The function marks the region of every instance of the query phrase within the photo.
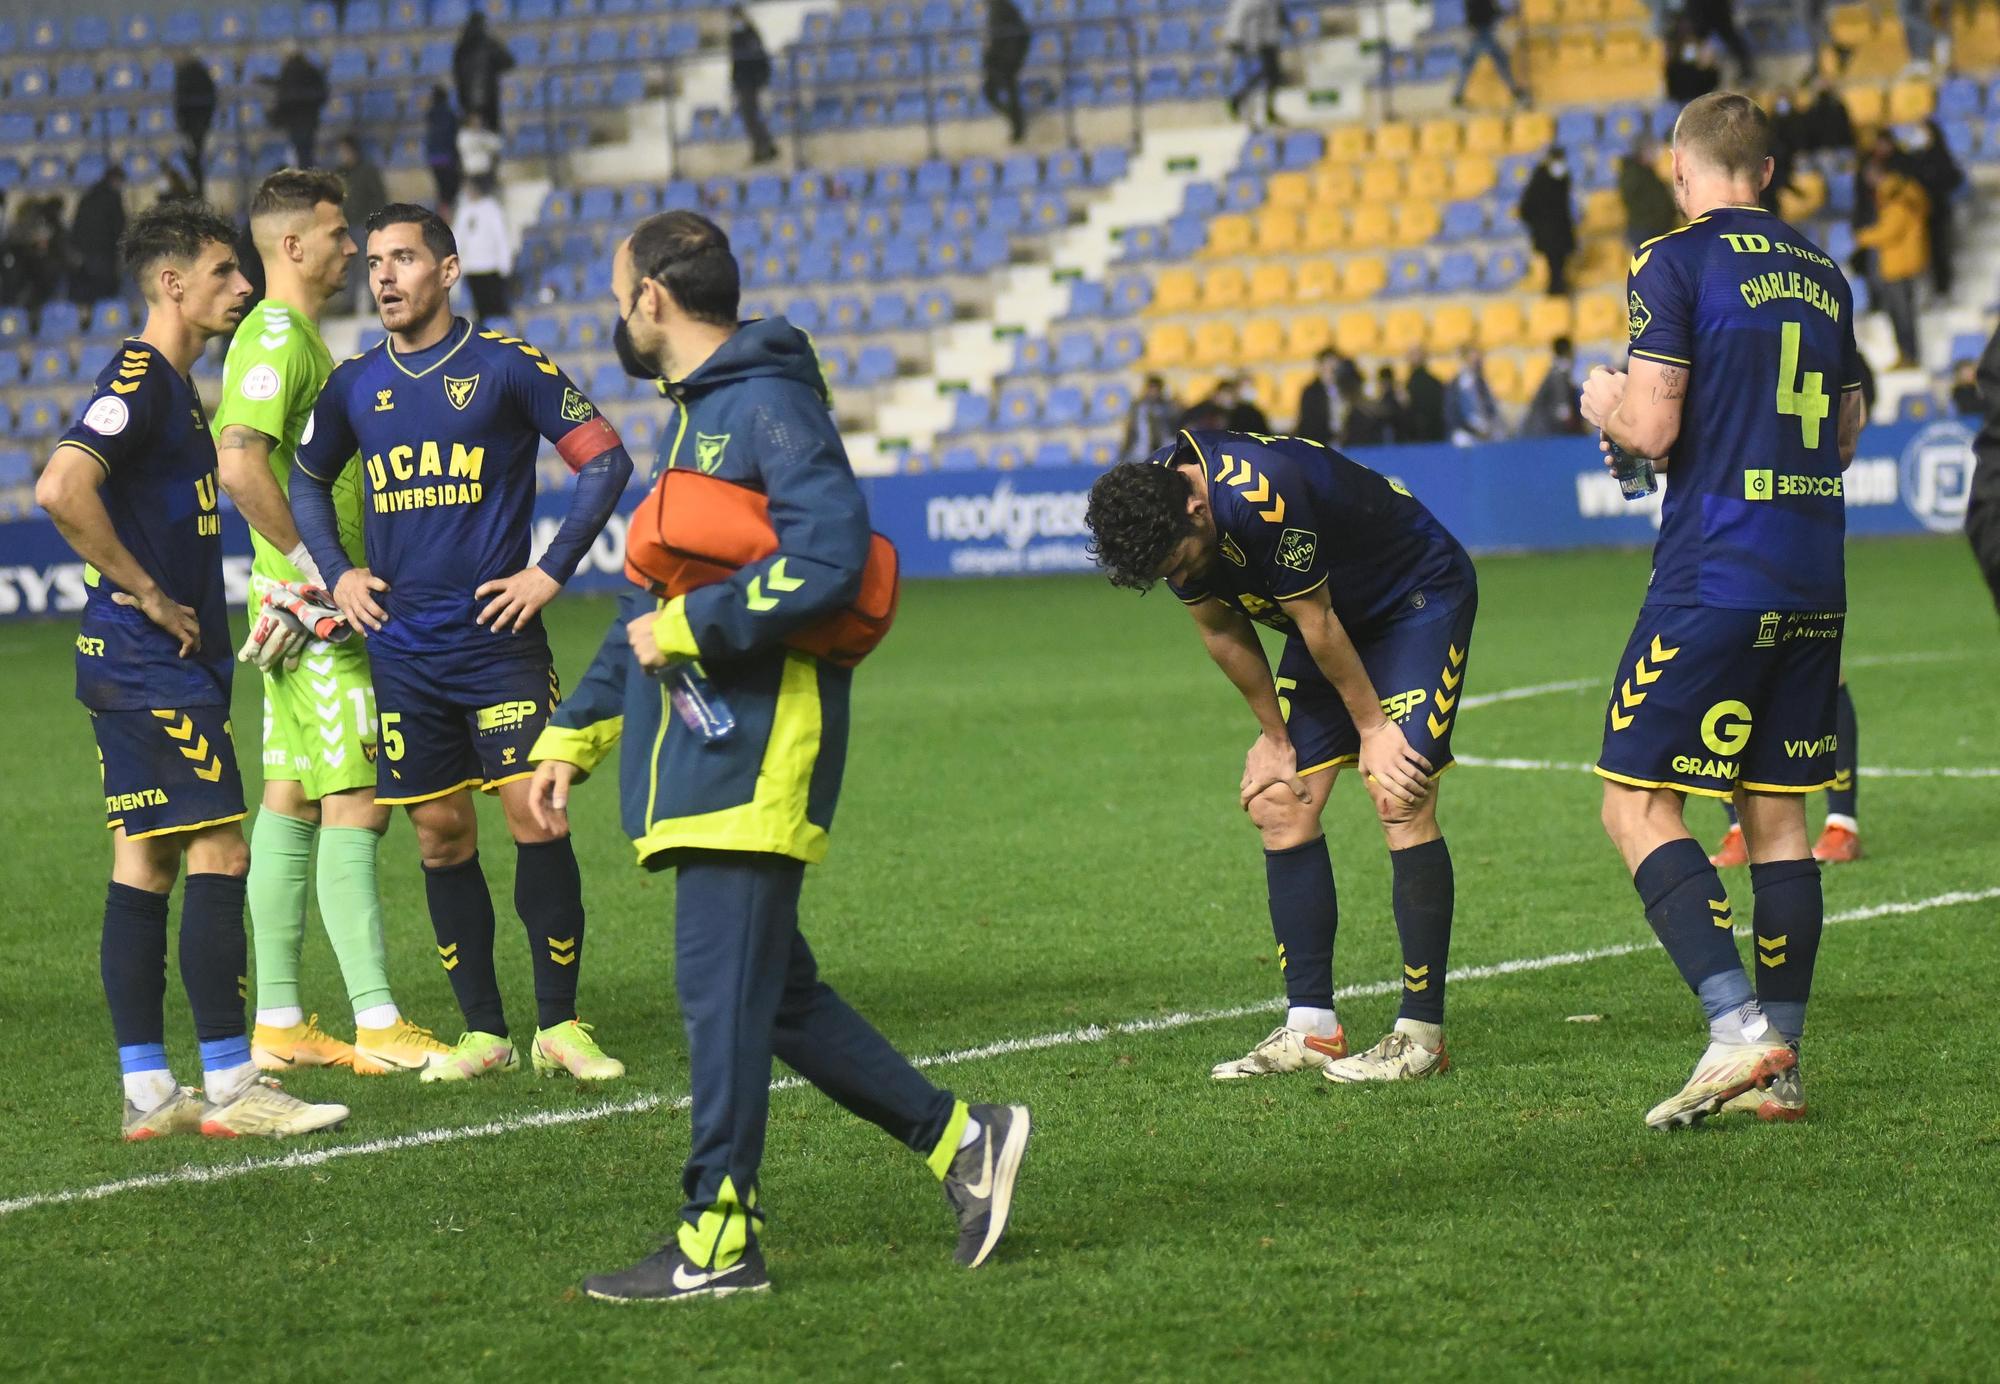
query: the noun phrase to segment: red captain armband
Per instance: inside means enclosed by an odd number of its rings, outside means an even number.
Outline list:
[[[570,471],[574,473],[611,450],[623,445],[618,433],[606,418],[599,415],[571,429],[557,443],[558,453]]]
[[[759,491],[691,469],[668,468],[632,515],[628,525],[625,569],[627,578],[667,600],[728,579],[743,567],[776,553],[780,547],[769,517],[768,498]],[[845,667],[854,667],[880,644],[893,622],[899,598],[899,561],[894,546],[884,535],[873,533],[858,595],[848,607],[790,635],[787,646]]]

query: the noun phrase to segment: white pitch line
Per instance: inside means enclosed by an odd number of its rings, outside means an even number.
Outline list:
[[[26,1194],[0,1201],[0,1217],[43,1207],[99,1200],[129,1192],[161,1187],[218,1183],[258,1172],[317,1167],[337,1160],[588,1122],[611,1117],[687,1108],[689,1096],[652,1095],[393,1136],[375,1140],[221,1164],[197,1165],[58,1191]],[[944,1066],[1021,1053],[1094,1044],[1118,1036],[1150,1034],[1273,1012],[1283,1004],[1268,1001],[1128,1020],[994,1042],[913,1060],[917,1067]],[[1656,950],[1656,942],[1645,940],[1454,969],[1447,977],[1454,983],[1532,973]],[[1828,915],[1827,925],[1867,921],[2000,898],[2000,886],[1968,891],[1952,891],[1917,900],[1887,902]],[[1339,999],[1398,994],[1399,979],[1345,986],[1336,993]],[[805,1085],[804,1081],[790,1076],[772,1083],[773,1093]]]
[[[1522,686],[1490,693],[1470,695],[1462,699],[1460,706],[1464,710],[1547,695],[1610,686],[1601,678],[1580,678]]]
[[[1922,768],[1862,765],[1856,771],[1862,778],[1959,779],[1983,779],[2000,778],[2000,767],[1975,766]],[[1455,763],[1469,767],[1524,771],[1543,771],[1592,772],[1594,765],[1588,762],[1506,757],[1489,757],[1456,755]]]

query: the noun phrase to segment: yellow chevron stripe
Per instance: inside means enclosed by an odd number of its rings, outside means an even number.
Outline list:
[[[1271,523],[1279,523],[1284,519],[1286,511],[1286,502],[1282,496],[1278,496],[1271,508],[1259,511],[1260,517]]]
[[[1428,975],[1430,967],[1426,965],[1419,967],[1412,967],[1405,963],[1403,969],[1407,976],[1414,979],[1420,979]]]
[[[1446,668],[1441,674],[1441,681],[1446,689],[1456,689],[1462,680],[1463,674]]]
[[[1785,947],[1788,942],[1788,934],[1770,938],[1758,937],[1756,941],[1758,948],[1765,950],[1773,950]]]
[[[1452,718],[1448,716],[1441,722],[1434,713],[1427,716],[1427,724],[1434,738],[1442,738],[1450,727]]]
[[[1459,649],[1454,645],[1448,645],[1447,654],[1452,667],[1459,667],[1463,665],[1466,657],[1465,651]]]
[[[204,781],[217,782],[223,771],[223,765],[218,755],[206,768],[198,768],[194,770],[196,776]]]
[[[1634,679],[1642,686],[1646,686],[1658,680],[1662,675],[1662,670],[1649,669],[1643,654],[1634,667]]]
[[[1660,636],[1656,635],[1652,638],[1650,651],[1652,659],[1657,663],[1663,663],[1672,660],[1680,651],[1679,645],[1670,649],[1663,646]]]
[[[1260,473],[1255,476],[1257,484],[1253,487],[1244,491],[1243,497],[1246,503],[1254,505],[1261,505],[1269,499],[1271,494],[1270,485],[1267,477]]]
[[[1781,952],[1774,954],[1759,953],[1759,962],[1767,968],[1774,968],[1784,963],[1788,953]]]
[[[112,392],[122,395],[130,394],[138,388],[142,382],[136,379],[128,382],[113,381],[109,386]]]
[[[1440,690],[1434,695],[1434,703],[1438,711],[1448,713],[1452,710],[1456,703],[1457,697]]]
[[[772,566],[765,577],[771,589],[780,592],[789,592],[799,590],[805,583],[804,579],[788,577],[786,570],[787,558],[780,557]]]
[[[1629,679],[1622,685],[1620,696],[1621,705],[1628,711],[1636,709],[1646,698],[1647,694],[1635,692]]]
[[[1621,731],[1631,726],[1634,720],[1633,716],[1620,713],[1615,702],[1611,705],[1610,718],[1615,731]]]
[[[184,758],[200,761],[209,757],[209,745],[205,735],[200,737],[195,745],[181,747],[179,751]]]
[[[163,728],[168,735],[176,740],[187,741],[195,732],[195,727],[191,717],[182,716],[177,725],[168,725]],[[171,717],[177,713],[167,713]]]
[[[1412,993],[1420,993],[1428,988],[1428,980],[1418,981],[1412,981],[1406,978],[1404,982],[1406,990]]]

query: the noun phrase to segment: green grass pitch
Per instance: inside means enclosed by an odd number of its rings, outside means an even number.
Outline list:
[[[686,1136],[684,1051],[671,991],[670,881],[633,868],[609,780],[584,786],[573,812],[590,914],[583,1011],[632,1076],[600,1093],[522,1074],[457,1088],[306,1072],[292,1089],[355,1107],[345,1131],[290,1147],[180,1139],[127,1148],[95,954],[107,850],[87,721],[71,699],[68,623],[0,629],[9,684],[0,995],[0,1377],[366,1380],[956,1378],[1970,1378],[2000,1371],[2000,1090],[1987,1063],[2000,1045],[2000,780],[1927,771],[1992,769],[2000,639],[1961,541],[1856,543],[1848,653],[1866,767],[1860,807],[1868,858],[1826,875],[1831,913],[1806,1055],[1812,1118],[1789,1128],[1735,1120],[1672,1136],[1647,1131],[1640,1114],[1683,1080],[1703,1038],[1698,1009],[1650,937],[1598,817],[1598,781],[1568,766],[1594,757],[1604,695],[1647,574],[1636,552],[1486,559],[1468,693],[1586,682],[1465,711],[1458,752],[1559,767],[1461,767],[1443,782],[1441,812],[1459,877],[1449,1076],[1403,1089],[1333,1090],[1315,1076],[1215,1085],[1206,1070],[1262,1037],[1279,1000],[1257,842],[1233,798],[1252,725],[1164,592],[1141,601],[1087,578],[914,585],[895,634],[859,675],[850,767],[830,860],[808,878],[807,929],[829,978],[911,1054],[976,1053],[933,1069],[963,1096],[1028,1102],[1037,1120],[1012,1234],[987,1269],[955,1269],[949,1211],[921,1162],[807,1089],[775,1094],[763,1191],[773,1295],[649,1310],[582,1299],[577,1279],[648,1253],[674,1224]],[[1337,967],[1349,1035],[1371,1043],[1393,1016],[1389,870],[1364,795],[1344,781],[1327,818],[1343,907]],[[457,1015],[432,949],[410,829],[399,818],[382,852],[397,994],[407,1013],[455,1036]],[[500,968],[517,1031],[532,1020],[527,951],[510,911],[512,855],[490,804],[484,861],[501,913]],[[611,613],[607,600],[566,599],[550,615],[562,672],[574,680]],[[337,1033],[352,1023],[317,922],[306,953],[308,1001]],[[255,769],[257,678],[239,676],[236,719],[247,774]],[[187,1080],[194,1050],[177,978],[169,987],[169,1049]],[[1957,894],[1971,898],[1892,914],[1882,906]],[[1696,802],[1691,819],[1712,840],[1721,814]],[[1538,970],[1463,972],[1554,957]],[[602,1100],[648,1106],[576,1116]],[[1748,878],[1727,880],[1747,918]]]

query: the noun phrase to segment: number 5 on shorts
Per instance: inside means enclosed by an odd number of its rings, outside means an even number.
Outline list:
[[[1782,323],[1780,372],[1776,395],[1776,408],[1781,416],[1799,417],[1803,444],[1809,450],[1818,449],[1822,422],[1830,411],[1829,399],[1823,389],[1823,372],[1815,371],[1800,372],[1800,345],[1802,329],[1798,322]],[[1792,386],[1795,375],[1799,380],[1799,387]]]
[[[405,747],[404,737],[399,729],[400,713],[386,712],[380,715],[381,748],[390,760],[399,761],[404,757]]]

